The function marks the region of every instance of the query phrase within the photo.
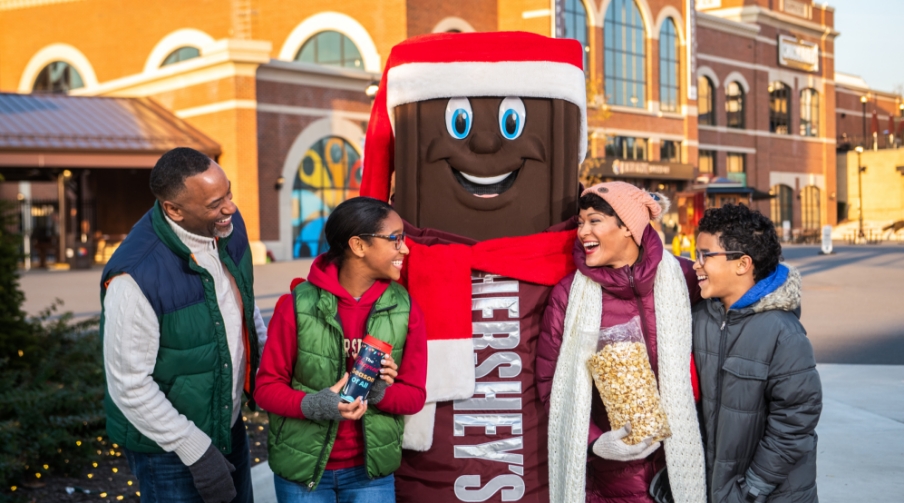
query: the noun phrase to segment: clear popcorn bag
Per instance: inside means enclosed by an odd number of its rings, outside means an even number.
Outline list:
[[[655,376],[652,370],[644,341],[639,317],[635,316],[629,322],[600,330],[597,351],[590,357],[587,364],[606,409],[612,429],[619,429],[630,421],[631,433],[623,440],[630,445],[634,445],[651,436],[655,443],[671,436],[667,418],[662,408]]]

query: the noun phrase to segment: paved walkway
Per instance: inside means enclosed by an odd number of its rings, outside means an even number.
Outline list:
[[[817,486],[821,503],[879,502],[902,501],[904,493],[904,402],[904,366],[819,364],[819,370],[824,388],[824,408],[817,431],[819,438],[817,461]],[[255,503],[276,503],[272,474],[267,463],[261,463],[253,469]]]

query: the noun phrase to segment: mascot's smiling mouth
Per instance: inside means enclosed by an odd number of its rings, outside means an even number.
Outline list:
[[[467,191],[477,197],[486,198],[490,198],[495,197],[503,193],[512,187],[521,168],[500,175],[489,177],[479,177],[462,172],[452,168],[455,177],[461,186]]]

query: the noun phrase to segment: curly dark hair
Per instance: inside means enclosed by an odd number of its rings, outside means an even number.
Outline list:
[[[718,240],[725,250],[734,250],[741,251],[752,258],[754,267],[754,281],[759,281],[773,273],[783,259],[781,246],[773,222],[758,211],[749,209],[746,205],[728,204],[720,208],[713,208],[706,210],[698,225],[698,231],[720,236]]]

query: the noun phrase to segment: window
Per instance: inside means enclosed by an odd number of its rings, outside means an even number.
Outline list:
[[[768,89],[770,98],[769,105],[769,120],[770,132],[778,134],[789,134],[790,124],[790,110],[789,105],[790,95],[790,91],[788,86],[781,82],[777,81],[769,85]]]
[[[711,174],[715,175],[716,171],[715,167],[716,156],[715,151],[709,150],[700,150],[699,153],[698,168],[700,174]]]
[[[666,162],[681,163],[681,157],[680,142],[669,140],[661,140],[660,145],[660,160]]]
[[[315,35],[304,44],[294,60],[301,62],[313,63],[321,65],[363,69],[363,59],[357,47],[347,36],[335,31],[324,31]]]
[[[676,27],[672,19],[668,18],[663,24],[659,37],[660,77],[660,111],[677,112],[679,96],[679,47]]]
[[[607,9],[604,27],[604,44],[605,48],[604,75],[608,103],[615,105],[645,108],[645,37],[643,21],[639,11],[633,0],[612,0]]]
[[[358,196],[361,179],[361,157],[351,144],[339,137],[325,137],[313,144],[307,151],[299,166],[292,187],[293,256],[297,258],[306,257],[314,257],[328,250],[328,246],[323,231],[326,221],[332,210],[340,203],[350,198]]]
[[[581,44],[584,50],[583,66],[585,73],[589,73],[589,67],[587,58],[590,50],[587,23],[587,12],[582,0],[566,0],[564,11],[564,23],[565,37],[578,40]]]
[[[726,84],[726,106],[727,126],[731,128],[745,129],[744,110],[744,91],[740,84],[734,81]]]
[[[791,222],[793,217],[793,190],[788,185],[779,184],[772,187],[770,194],[774,196],[771,200],[770,204],[771,214],[771,219],[781,233],[782,223],[785,221]]]
[[[803,89],[800,94],[800,104],[801,108],[800,123],[800,135],[814,137],[819,135],[818,121],[819,117],[819,93],[814,89]]]
[[[715,109],[715,101],[714,86],[711,80],[703,75],[698,78],[698,124],[703,125],[716,125],[714,109]]]
[[[801,206],[802,228],[813,230],[821,228],[820,200],[820,189],[815,186],[805,186],[801,192]]]
[[[647,160],[647,139],[641,138],[615,136],[617,137],[607,137],[607,141],[605,149],[606,157],[623,159],[638,160]]]
[[[185,46],[178,49],[169,54],[160,66],[165,66],[191,59],[196,58],[200,56],[200,52],[197,48]]]
[[[728,153],[726,165],[727,178],[732,181],[743,184],[745,186],[747,185],[746,172],[746,155],[739,153]]]
[[[84,87],[84,83],[80,75],[76,69],[66,62],[58,61],[49,64],[43,68],[37,77],[33,86],[33,91],[37,92],[56,93],[62,94],[67,93],[71,90]]]
[[[729,173],[746,173],[746,158],[745,154],[729,153],[727,156],[727,162],[726,171]]]

